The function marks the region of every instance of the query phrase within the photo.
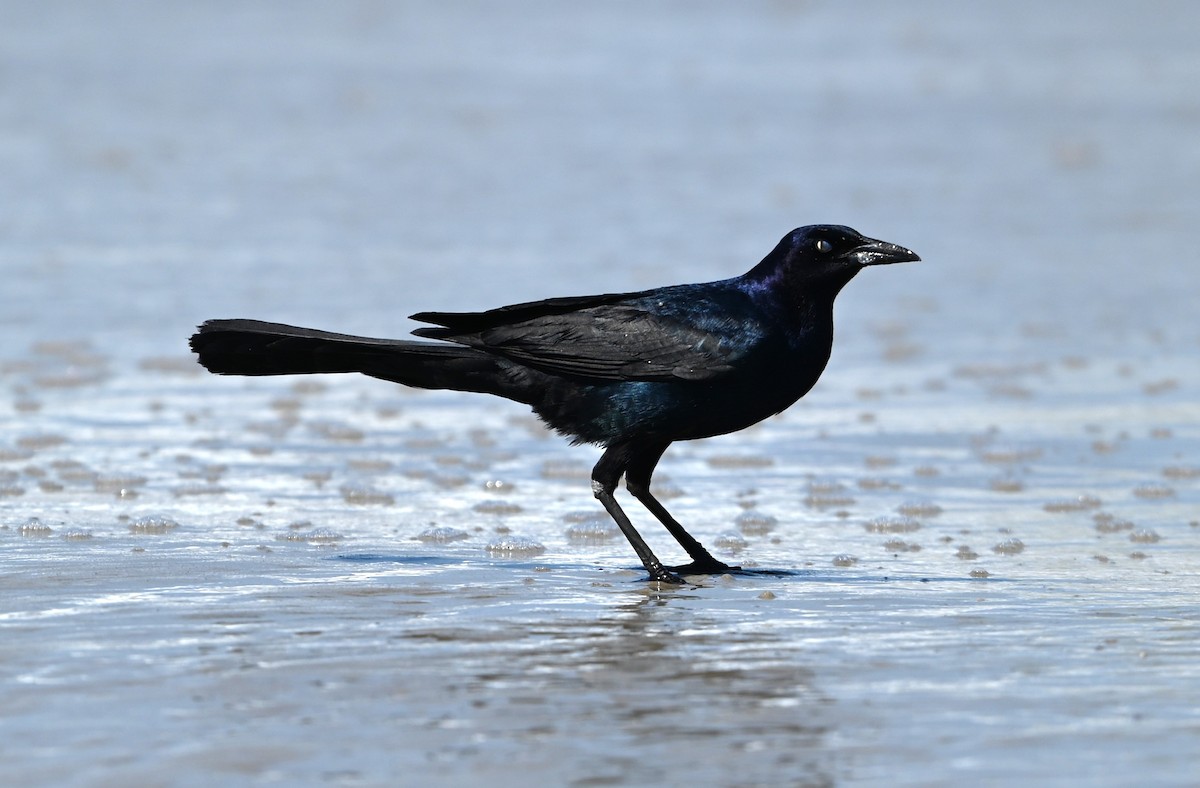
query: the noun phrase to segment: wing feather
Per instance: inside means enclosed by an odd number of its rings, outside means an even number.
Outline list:
[[[731,288],[714,290],[711,285],[703,291],[690,286],[635,293],[561,299],[517,305],[479,313],[422,313],[413,317],[442,325],[419,329],[414,334],[475,347],[552,374],[598,380],[672,381],[707,381],[729,372],[765,333],[747,295]]]

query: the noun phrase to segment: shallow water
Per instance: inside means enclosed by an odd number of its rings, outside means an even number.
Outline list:
[[[0,327],[0,767],[13,784],[578,784],[1189,784],[1200,765],[1200,337],[1195,223],[1200,154],[1196,8],[1168,2],[1150,11],[1097,3],[1085,19],[1039,4],[980,10],[945,4],[808,5],[510,6],[281,5],[15,5],[1,30],[0,195]],[[792,410],[741,434],[671,447],[654,481],[665,502],[696,536],[744,571],[675,589],[650,585],[590,494],[586,475],[599,450],[565,445],[517,405],[454,393],[416,393],[361,378],[221,380],[196,369],[183,344],[195,324],[208,317],[251,316],[375,335],[404,334],[409,313],[724,277],[747,269],[795,224],[834,220],[918,250],[923,263],[864,272],[840,297],[834,357],[820,385]],[[630,514],[665,560],[683,559],[632,501]]]

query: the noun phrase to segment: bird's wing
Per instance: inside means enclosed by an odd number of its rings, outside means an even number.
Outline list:
[[[411,319],[433,324],[450,329],[453,334],[463,334],[551,315],[577,311],[592,307],[645,297],[650,291],[645,292],[623,293],[557,298],[511,305],[480,312],[423,312],[411,315]],[[420,336],[432,336],[437,329],[423,328],[413,332]]]
[[[415,334],[477,347],[545,372],[588,379],[655,381],[684,380],[697,381],[710,380],[731,370],[735,361],[749,351],[762,331],[744,294],[727,292],[717,294],[674,289],[563,299],[516,305],[480,313],[420,313],[413,318],[438,323],[443,327],[418,329]]]

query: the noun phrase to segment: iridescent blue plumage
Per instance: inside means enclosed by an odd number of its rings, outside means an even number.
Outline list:
[[[653,469],[670,443],[737,431],[785,409],[813,387],[829,360],[833,334],[832,309],[836,295],[864,266],[920,259],[906,248],[864,237],[846,226],[816,225],[794,229],[756,266],[742,276],[713,282],[671,286],[638,292],[552,299],[472,313],[421,313],[412,317],[435,325],[414,332],[439,343],[370,339],[253,321],[208,321],[190,341],[206,368],[222,374],[293,374],[319,372],[357,372],[411,386],[484,392],[526,403],[551,427],[578,442],[598,443],[607,449],[592,474],[594,493],[621,528],[654,579],[681,583],[680,576],[664,567],[634,529],[612,494],[623,475],[628,488],[664,525],[693,559],[682,571],[710,572],[727,570],[677,523],[648,490]]]

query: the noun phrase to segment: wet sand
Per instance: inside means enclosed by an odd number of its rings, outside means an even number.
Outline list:
[[[0,39],[10,102],[3,103],[0,330],[0,769],[13,784],[726,785],[1190,784],[1200,766],[1200,324],[1196,245],[1200,55],[1189,40],[1198,12],[1185,3],[1137,13],[1101,3],[1084,19],[1036,3],[988,11],[921,3],[863,5],[659,6],[592,9],[286,4],[247,8],[69,5],[16,8]],[[466,394],[413,392],[363,378],[225,379],[203,374],[186,353],[185,338],[203,318],[248,316],[392,337],[414,328],[404,314],[726,277],[747,269],[795,224],[837,220],[919,251],[923,263],[866,271],[840,296],[834,357],[819,387],[787,413],[737,435],[671,447],[655,480],[661,498],[703,543],[744,571],[672,589],[649,584],[587,486],[597,448],[566,446],[519,406]],[[632,501],[629,514],[663,558],[684,559]]]

